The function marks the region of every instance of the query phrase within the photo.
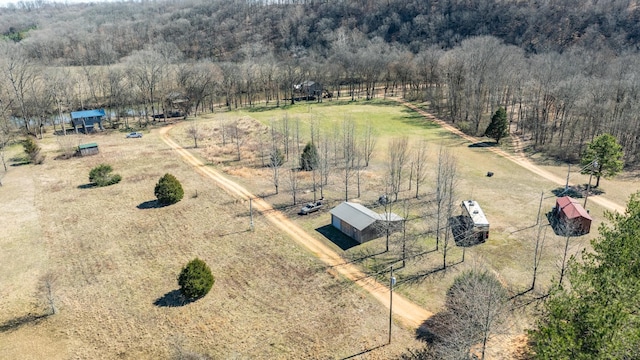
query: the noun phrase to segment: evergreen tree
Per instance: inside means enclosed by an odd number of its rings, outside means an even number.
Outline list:
[[[112,174],[112,167],[107,164],[100,164],[91,170],[89,174],[89,182],[95,184],[100,187],[112,185],[117,183],[121,181],[121,176],[117,174]]]
[[[182,270],[178,278],[181,293],[188,299],[192,300],[200,298],[206,295],[212,287],[215,281],[214,277],[212,274],[211,270],[205,262],[197,258],[189,262]]]
[[[168,205],[176,203],[183,198],[184,192],[180,182],[172,175],[167,173],[162,177],[156,185],[154,193],[157,198],[159,204],[164,205]]]
[[[312,142],[307,143],[302,152],[300,161],[301,165],[301,169],[305,171],[310,171],[317,168],[318,162],[318,155],[316,147]]]
[[[44,160],[44,156],[40,155],[41,148],[32,137],[27,137],[23,142],[23,148],[29,159],[32,164],[41,164]]]
[[[500,140],[508,135],[508,127],[507,116],[506,111],[504,107],[500,107],[494,114],[491,119],[491,121],[485,132],[484,136],[486,136],[495,140],[498,144]]]
[[[592,174],[598,178],[594,187],[599,187],[600,177],[610,178],[621,172],[624,164],[622,160],[623,154],[621,145],[617,141],[615,137],[610,134],[602,134],[592,141],[588,146],[581,159],[582,174]]]
[[[533,346],[534,358],[542,359],[640,359],[640,260],[640,193],[635,193],[630,199],[625,214],[611,213],[607,212],[606,216],[612,225],[602,224],[599,229],[600,237],[592,241],[593,253],[584,253],[582,262],[572,259],[569,270],[570,289],[557,288],[545,305],[546,315],[538,322],[538,328],[530,333]]]

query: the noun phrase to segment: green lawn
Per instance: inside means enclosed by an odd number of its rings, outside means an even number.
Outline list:
[[[384,136],[400,136],[409,134],[413,136],[438,136],[432,132],[437,126],[423,120],[418,114],[398,105],[395,101],[374,100],[367,102],[327,101],[320,103],[299,103],[278,108],[270,107],[261,107],[249,109],[243,109],[227,113],[228,116],[248,116],[256,119],[265,125],[269,125],[271,121],[279,121],[288,116],[293,130],[295,120],[300,120],[300,131],[304,137],[308,137],[310,125],[315,120],[319,125],[321,130],[329,131],[339,125],[345,120],[350,120],[360,127],[370,124],[375,128],[378,133]]]

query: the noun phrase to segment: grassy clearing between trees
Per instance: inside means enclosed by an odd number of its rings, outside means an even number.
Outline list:
[[[47,159],[43,165],[12,166],[0,189],[0,204],[3,214],[3,235],[0,239],[0,286],[8,294],[0,299],[0,358],[165,358],[188,352],[207,354],[214,358],[337,358],[350,356],[386,343],[387,310],[352,284],[333,278],[319,261],[256,215],[254,233],[249,231],[248,204],[236,201],[186,164],[160,140],[155,129],[143,138],[132,141],[118,132],[83,137],[86,141],[100,143],[100,155],[53,161],[59,145],[50,133],[40,142]],[[491,237],[486,243],[467,248],[464,263],[460,246],[450,250],[448,271],[431,272],[443,263],[440,252],[428,252],[436,243],[430,236],[418,237],[411,245],[426,252],[421,256],[407,260],[405,267],[394,272],[400,283],[395,289],[434,313],[438,311],[455,276],[469,267],[488,267],[514,294],[530,286],[536,219],[541,191],[545,191],[542,212],[549,211],[555,200],[551,191],[559,187],[480,147],[475,147],[418,117],[399,105],[377,104],[362,105],[334,102],[303,104],[276,110],[224,112],[197,117],[204,136],[196,150],[188,133],[189,121],[180,124],[169,133],[175,140],[253,192],[264,197],[318,238],[369,272],[384,268],[400,254],[399,236],[394,234],[387,254],[383,238],[344,250],[324,236],[330,223],[329,210],[345,198],[339,172],[332,175],[325,193],[328,205],[319,212],[303,217],[296,215],[302,203],[314,199],[310,190],[311,174],[301,174],[302,191],[295,206],[285,184],[275,196],[269,168],[261,168],[255,141],[249,135],[242,145],[242,159],[237,163],[232,142],[223,147],[219,126],[237,120],[248,134],[259,133],[272,120],[279,121],[286,112],[291,120],[301,118],[301,147],[309,139],[308,121],[314,116],[326,130],[346,117],[361,125],[370,120],[380,136],[370,167],[363,172],[360,202],[372,206],[382,193],[387,143],[394,135],[429,139],[429,173],[419,200],[414,199],[415,188],[402,190],[399,199],[406,199],[413,217],[429,213],[435,163],[439,144],[449,147],[458,160],[458,199],[475,199],[481,204],[491,224]],[[183,306],[176,306],[177,276],[185,263],[197,256],[209,265],[217,281],[208,296]],[[565,240],[548,229],[537,290],[542,292],[557,275]],[[176,175],[186,192],[181,202],[167,207],[154,206],[154,184],[166,172]],[[386,359],[418,345],[413,332],[394,326],[394,342],[367,354],[371,359]],[[103,188],[84,188],[91,167],[108,162],[123,179],[119,184]],[[58,314],[18,325],[15,320],[47,312],[46,297],[39,287],[48,273]],[[634,187],[635,177],[626,174],[616,181],[603,181],[601,186],[618,204],[625,204],[625,194],[617,189]],[[588,207],[595,219],[591,235],[571,240],[571,253],[577,253],[588,244],[602,218],[602,209],[591,203]],[[409,230],[417,233],[428,226],[423,220],[410,221]],[[522,327],[514,325],[497,343],[521,333]],[[495,347],[490,348],[492,358],[509,358]],[[577,174],[570,179],[575,183],[586,182],[588,177]],[[9,158],[19,156],[21,149],[13,148]],[[349,198],[357,196],[354,181]],[[396,203],[391,211],[403,212]],[[289,167],[298,161],[290,158]],[[523,324],[530,318],[524,313]]]

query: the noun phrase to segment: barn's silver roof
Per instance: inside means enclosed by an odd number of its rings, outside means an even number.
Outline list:
[[[350,202],[344,202],[329,211],[331,214],[345,221],[355,228],[361,231],[378,220],[387,221],[401,221],[403,218],[393,213],[387,213],[379,214],[359,204]]]

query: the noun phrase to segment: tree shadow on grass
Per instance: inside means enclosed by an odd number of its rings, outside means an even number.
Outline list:
[[[96,187],[97,185],[93,183],[89,183],[85,184],[79,185],[76,187],[79,189],[88,189]]]
[[[353,359],[361,356],[374,351],[388,345],[389,344],[383,344],[370,348],[366,349],[358,353],[342,358],[340,359],[343,360]]]
[[[195,301],[195,300],[185,298],[182,294],[179,289],[171,291],[160,297],[154,301],[154,305],[160,307],[179,307],[183,306]]]
[[[492,147],[496,147],[498,144],[496,142],[492,141],[481,141],[483,142],[479,142],[468,145],[469,148],[473,148]]]
[[[10,165],[10,166],[15,167],[26,165],[30,164],[32,162],[28,161],[21,161],[19,162],[15,162]]]
[[[432,275],[445,271],[451,267],[458,264],[458,263],[454,264],[447,264],[447,268],[441,267],[430,270],[422,273],[409,275],[405,278],[398,280],[396,284],[399,285],[407,283],[411,285],[419,284],[427,278]]]
[[[348,237],[331,225],[324,225],[324,226],[314,229],[318,232],[324,236],[338,246],[343,250],[347,250],[358,245],[358,242]]]
[[[138,209],[145,209],[160,208],[168,206],[169,205],[164,204],[160,204],[157,200],[150,200],[141,203],[138,205],[137,206]]]
[[[53,314],[42,314],[38,315],[34,314],[29,314],[24,316],[23,316],[12,319],[0,324],[0,333],[16,330],[21,327],[28,324],[36,324],[41,321]]]
[[[559,187],[551,191],[556,197],[568,196],[575,198],[584,198],[586,194],[586,190],[589,186],[586,184],[580,185],[570,186],[565,189],[564,187]],[[589,196],[597,195],[601,195],[605,193],[604,191],[598,188],[591,186],[589,190]]]
[[[451,329],[449,325],[452,321],[452,314],[446,311],[440,311],[424,321],[416,330],[416,339],[423,341],[429,344],[432,344],[437,341],[448,336],[451,336]]]

